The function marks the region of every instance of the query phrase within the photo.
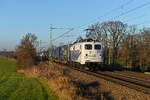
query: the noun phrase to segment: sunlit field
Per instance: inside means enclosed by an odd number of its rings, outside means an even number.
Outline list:
[[[53,96],[48,93],[47,90],[44,85],[40,83],[38,79],[34,78],[28,78],[23,75],[25,74],[18,73],[16,67],[16,63],[15,61],[11,61],[6,59],[0,58],[0,100],[55,100],[58,98],[55,96]]]

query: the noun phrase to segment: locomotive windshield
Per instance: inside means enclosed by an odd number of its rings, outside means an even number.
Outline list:
[[[101,49],[101,45],[96,44],[94,47],[96,50],[100,50]]]
[[[85,47],[86,50],[92,50],[92,45],[90,44],[86,44]]]

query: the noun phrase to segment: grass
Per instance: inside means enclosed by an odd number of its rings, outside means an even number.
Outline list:
[[[58,100],[58,96],[57,96],[49,89],[48,88],[45,81],[43,79],[31,78],[25,77],[24,74],[19,73],[17,72],[16,63],[15,61],[11,61],[7,59],[0,58],[0,100]]]

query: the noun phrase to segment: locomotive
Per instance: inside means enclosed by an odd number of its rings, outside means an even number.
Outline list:
[[[73,63],[77,63],[81,65],[90,65],[88,66],[97,65],[102,65],[104,61],[103,49],[102,46],[101,42],[90,39],[86,39],[86,40],[78,42],[71,44],[61,46],[57,47],[54,50],[53,48],[52,54],[52,58],[55,59],[59,60],[60,61],[65,61],[67,63],[71,62]]]

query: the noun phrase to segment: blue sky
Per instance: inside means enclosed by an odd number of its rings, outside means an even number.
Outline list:
[[[147,2],[149,2],[149,0],[0,0],[0,50],[1,50],[5,48],[9,50],[14,50],[15,46],[19,43],[20,39],[28,32],[34,33],[34,34],[39,38],[37,39],[43,41],[42,45],[44,46],[48,46],[49,40],[49,28],[50,24],[53,24],[53,27],[74,28],[74,31],[70,32],[70,37],[65,37],[61,38],[56,41],[54,41],[55,44],[59,44],[61,42],[69,42],[74,41],[75,38],[81,35],[83,36],[86,34],[82,31],[86,28],[91,24],[93,24],[97,22],[101,22],[109,20],[114,17],[130,10]],[[143,7],[118,18],[114,19],[116,20],[120,20],[130,25],[135,24],[139,24],[146,21],[150,20],[150,4]],[[69,31],[67,29],[64,29],[60,30],[53,30],[53,38],[54,38],[62,34],[67,31]],[[138,26],[141,27],[145,26],[149,27],[150,23],[150,22]],[[85,26],[79,28],[75,28],[80,26],[85,24]],[[102,16],[105,15],[104,17],[99,17]],[[144,16],[142,17],[137,17],[139,16]],[[128,22],[126,21],[129,20]]]

